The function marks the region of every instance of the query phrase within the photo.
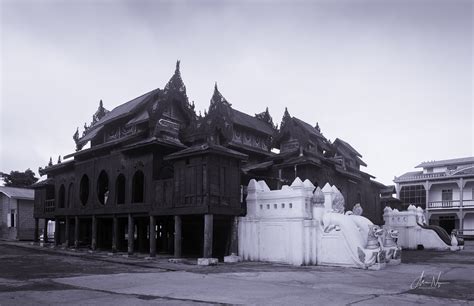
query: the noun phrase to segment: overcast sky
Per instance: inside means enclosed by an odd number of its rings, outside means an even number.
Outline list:
[[[440,1],[375,1],[354,0],[281,2],[273,1],[149,1],[3,1],[1,5],[1,82],[0,171],[36,169],[46,165],[50,157],[72,153],[75,147],[72,136],[76,128],[90,122],[101,98],[108,110],[155,88],[163,88],[174,71],[176,59],[181,59],[181,70],[190,100],[194,100],[198,111],[208,108],[215,80],[221,92],[235,108],[252,115],[262,111],[268,106],[275,122],[280,123],[286,105],[291,115],[314,125],[318,121],[324,135],[331,141],[338,137],[348,142],[361,153],[368,166],[365,170],[387,184],[422,161],[474,156],[473,57],[473,6],[471,1],[452,0]]]

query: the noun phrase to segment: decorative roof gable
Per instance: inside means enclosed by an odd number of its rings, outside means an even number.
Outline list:
[[[277,128],[274,124],[271,115],[270,115],[268,107],[265,108],[267,109],[263,112],[258,114],[255,114],[255,117],[260,120],[264,122],[269,124],[272,128],[276,130]]]
[[[320,133],[319,125],[313,127],[309,124],[297,118],[290,115],[286,107],[282,120],[280,128],[277,134],[274,139],[274,146],[279,147],[281,143],[290,138],[296,139],[302,145],[306,145],[306,143],[317,142],[320,147],[325,150],[329,149],[329,144],[325,137]]]
[[[167,94],[173,91],[176,92],[182,93],[186,98],[187,99],[186,91],[186,87],[181,77],[180,68],[180,61],[178,60],[176,64],[176,67],[175,72],[168,82],[163,90],[165,94]]]

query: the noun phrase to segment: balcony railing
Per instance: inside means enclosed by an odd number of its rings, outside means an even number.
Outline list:
[[[459,200],[445,200],[443,201],[433,201],[428,203],[428,208],[459,208],[461,204]],[[474,208],[474,199],[469,199],[471,200],[463,200],[462,205],[462,207],[465,207]]]
[[[51,200],[45,200],[44,211],[45,213],[54,212],[55,210],[55,200],[53,199],[49,199]]]

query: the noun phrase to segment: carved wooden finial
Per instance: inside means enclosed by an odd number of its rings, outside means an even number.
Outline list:
[[[74,134],[73,135],[73,139],[75,142],[76,144],[79,139],[79,130],[78,126]]]
[[[317,121],[315,128],[319,133],[320,131],[319,123]]]

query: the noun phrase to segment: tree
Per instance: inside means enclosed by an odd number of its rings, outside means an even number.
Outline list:
[[[4,185],[8,187],[28,187],[38,181],[38,178],[35,177],[35,173],[30,169],[29,168],[23,172],[17,171],[11,171],[10,174],[0,172],[0,176],[4,181]]]

